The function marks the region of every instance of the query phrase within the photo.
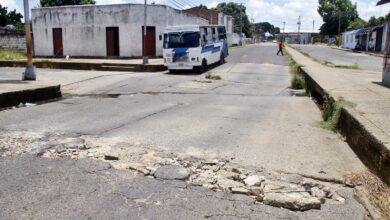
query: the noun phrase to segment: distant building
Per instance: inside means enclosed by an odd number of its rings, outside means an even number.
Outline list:
[[[317,34],[319,33],[305,32],[299,32],[301,33],[295,32],[291,32],[287,33],[281,33],[277,35],[277,38],[281,38],[284,39],[285,42],[293,44],[308,44],[312,43],[313,38],[319,35]]]
[[[34,38],[35,56],[48,57],[62,57],[68,55],[72,57],[141,57],[143,53],[144,4],[117,4],[115,5],[94,5],[68,6],[41,8],[32,9],[32,23]],[[163,31],[165,27],[176,25],[205,25],[209,23],[207,20],[173,8],[165,5],[147,5],[147,33],[145,39],[145,55],[151,57],[162,56],[163,38]]]
[[[0,49],[4,49],[15,50],[25,51],[26,50],[26,46],[25,35],[24,31],[17,30],[13,27],[13,28],[9,26],[5,27],[0,27]]]
[[[185,9],[184,11],[193,15],[196,16],[206,19],[209,23],[209,24],[220,25],[224,25],[228,34],[233,33],[233,30],[234,20],[232,16],[226,15],[222,13],[216,12],[216,11],[205,8],[199,7],[192,7],[194,8]]]
[[[373,27],[360,28],[351,30],[348,30],[343,33],[342,46],[343,48],[352,49],[357,49],[365,51],[380,52],[384,52],[385,50],[388,25],[386,24]]]

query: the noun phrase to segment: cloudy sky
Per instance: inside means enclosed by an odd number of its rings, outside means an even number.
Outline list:
[[[244,4],[247,8],[250,19],[256,22],[260,22],[267,21],[276,26],[283,27],[283,22],[286,22],[286,31],[297,31],[297,25],[298,17],[301,16],[302,28],[301,26],[302,31],[312,31],[314,22],[316,32],[322,24],[322,20],[317,11],[318,5],[318,0],[231,0],[231,1]],[[360,17],[367,20],[372,16],[382,16],[386,14],[390,11],[390,4],[382,6],[375,6],[377,0],[352,0],[352,2],[357,3],[358,10]],[[221,2],[228,2],[221,0],[148,0],[148,4],[153,2],[158,3],[167,4],[173,7],[180,8],[195,6],[201,4],[207,5],[209,7],[215,6]],[[6,6],[10,9],[15,9],[21,12],[23,11],[23,0],[1,0],[1,5]],[[143,2],[143,0],[96,0],[97,4],[137,3]],[[37,7],[39,0],[30,0],[30,7]]]

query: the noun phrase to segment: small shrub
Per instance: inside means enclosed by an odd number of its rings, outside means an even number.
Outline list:
[[[292,79],[291,80],[291,88],[294,89],[306,89],[306,83],[304,77],[300,75],[296,74],[294,74]]]

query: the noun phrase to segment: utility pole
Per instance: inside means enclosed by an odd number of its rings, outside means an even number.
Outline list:
[[[143,57],[143,65],[148,64],[148,58],[145,54],[146,43],[147,27],[147,0],[145,0],[144,3],[144,22],[143,39],[143,53],[142,51]]]
[[[24,0],[24,12],[25,22],[24,26],[25,30],[26,46],[27,52],[27,66],[25,71],[22,76],[22,79],[25,80],[36,80],[36,78],[35,67],[33,66],[32,57],[31,37],[30,28],[30,17],[29,13],[30,9],[29,8],[29,4],[28,0]]]
[[[300,45],[301,43],[300,31],[301,25],[301,16],[299,16],[297,24],[298,24],[298,39]]]
[[[340,36],[341,32],[341,13],[340,12],[338,13],[339,17],[338,20],[339,18],[338,27],[338,46],[342,45],[341,44],[341,34]]]
[[[313,18],[313,26],[312,33],[314,33],[315,25],[315,20]]]
[[[284,20],[283,23],[283,30],[282,39],[280,39],[284,41],[285,39],[285,26],[286,22]]]

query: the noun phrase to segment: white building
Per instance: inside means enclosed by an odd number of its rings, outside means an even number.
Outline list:
[[[68,6],[41,8],[32,9],[32,23],[34,38],[34,48],[35,56],[50,57],[56,56],[60,57],[68,55],[74,57],[142,57],[143,43],[144,5],[140,4],[118,4],[116,5],[94,5]],[[162,34],[165,26],[198,24],[199,25],[207,25],[208,21],[202,18],[197,17],[175,9],[165,5],[147,5],[147,34],[145,38],[145,55],[152,57],[158,56],[162,56],[162,49],[163,43]]]
[[[343,33],[343,37],[342,46],[344,48],[351,49],[355,49],[358,43],[360,45],[359,48],[364,51],[380,52],[384,52],[386,43],[388,24],[384,24],[373,27],[369,27],[352,30],[349,30]]]
[[[356,33],[360,30],[352,30],[344,32],[343,36],[343,40],[342,47],[344,48],[351,49],[355,49],[357,42],[356,37]]]

